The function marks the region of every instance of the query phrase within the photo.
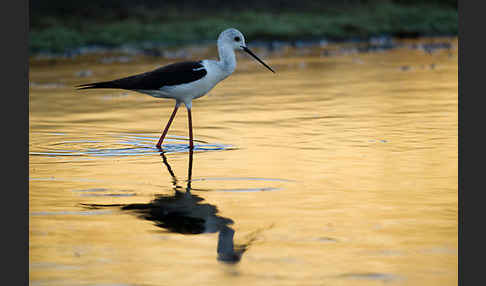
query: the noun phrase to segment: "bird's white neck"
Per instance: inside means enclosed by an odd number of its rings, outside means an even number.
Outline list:
[[[229,74],[233,73],[236,67],[236,58],[235,53],[233,49],[230,45],[224,44],[222,41],[218,40],[218,51],[220,60],[218,63],[223,71],[229,75]]]

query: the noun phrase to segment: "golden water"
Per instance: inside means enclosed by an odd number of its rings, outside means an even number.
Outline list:
[[[239,55],[238,70],[204,97],[193,102],[193,119],[196,148],[192,161],[191,192],[185,195],[190,159],[186,149],[188,136],[186,110],[180,109],[170,130],[164,157],[153,147],[172,110],[173,102],[126,91],[110,90],[76,91],[73,85],[121,77],[149,70],[169,62],[159,58],[135,57],[129,62],[101,63],[98,55],[61,60],[30,60],[29,271],[32,285],[383,285],[457,285],[458,93],[457,39],[439,39],[451,42],[452,48],[428,52],[418,49],[402,48],[373,53],[346,53],[324,56],[319,48],[260,54],[278,73],[273,74],[254,61]],[[138,211],[122,209],[123,205],[147,206],[155,199],[167,199],[166,206],[176,213],[184,211],[207,227],[206,233],[184,234],[145,218]],[[231,235],[220,241],[221,229],[234,230],[234,248],[242,256],[229,264],[218,256],[218,243],[232,243]],[[189,222],[173,220],[177,228]],[[90,70],[81,78],[78,71]],[[425,43],[437,39],[420,39]]]

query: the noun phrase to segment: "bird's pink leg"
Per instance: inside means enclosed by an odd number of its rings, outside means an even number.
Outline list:
[[[188,113],[189,130],[190,144],[190,146],[189,147],[191,151],[194,148],[193,139],[192,121],[191,110],[191,108],[189,108],[187,109]]]
[[[179,106],[179,103],[176,103],[175,107],[167,124],[156,146],[157,148],[161,148],[162,143],[166,135],[173,120],[175,116]]]

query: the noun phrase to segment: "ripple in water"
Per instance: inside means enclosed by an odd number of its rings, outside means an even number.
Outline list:
[[[50,143],[46,150],[38,151],[33,151],[29,153],[30,155],[47,156],[92,156],[96,157],[111,156],[137,156],[159,154],[161,150],[155,147],[155,143],[159,138],[141,134],[134,135],[132,134],[123,134],[117,136],[114,141],[110,140],[67,140]],[[165,154],[176,153],[184,153],[189,150],[188,139],[184,137],[173,136],[165,140],[170,144],[163,144],[162,150]],[[194,148],[194,152],[234,150],[234,146],[216,143],[213,144],[199,140],[195,140]]]

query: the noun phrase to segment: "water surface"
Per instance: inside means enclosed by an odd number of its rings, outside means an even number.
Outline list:
[[[77,91],[72,87],[78,84],[121,77],[149,70],[169,62],[161,58],[134,57],[127,61],[103,61],[103,54],[67,59],[32,59],[30,66],[29,225],[29,270],[31,285],[261,285],[457,285],[457,157],[458,127],[457,90],[458,86],[457,39],[438,38],[403,42],[391,49],[364,49],[351,45],[278,49],[272,52],[255,49],[278,73],[273,74],[245,56],[239,54],[237,71],[213,89],[210,94],[193,102],[193,119],[196,150],[192,155],[188,151],[186,111],[182,109],[175,118],[162,153],[154,147],[172,110],[173,102],[127,91],[109,90]],[[426,49],[437,42],[439,49]]]

